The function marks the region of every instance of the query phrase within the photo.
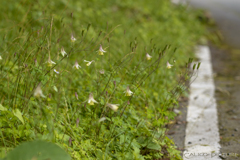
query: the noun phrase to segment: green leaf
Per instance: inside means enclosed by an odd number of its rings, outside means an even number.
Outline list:
[[[88,24],[87,29],[88,31],[89,29],[91,25],[92,24]]]
[[[9,152],[9,153],[5,158],[4,160],[46,160],[71,160],[71,158],[65,151],[55,144],[49,142],[41,141],[34,141],[32,142],[25,142],[21,144],[13,150]]]
[[[201,62],[199,62],[197,68],[198,70],[201,64]]]
[[[120,135],[120,144],[124,143],[125,139],[125,135]]]
[[[82,30],[82,37],[84,34],[84,30]]]
[[[24,119],[23,121],[22,113],[17,109],[16,108],[13,112],[13,113],[24,125]]]
[[[152,142],[150,142],[147,146],[148,149],[159,150],[161,149],[161,146],[159,144]]]
[[[193,71],[195,69],[196,65],[195,63],[193,66]]]
[[[0,103],[0,111],[7,111],[7,108],[3,107]]]
[[[140,153],[140,151],[141,145],[135,140],[137,139],[133,139],[132,143],[131,144],[132,147],[135,148],[134,151],[137,147],[137,151],[138,149]]]
[[[104,101],[102,97],[100,100],[100,104],[103,105],[104,105]]]
[[[59,138],[65,140],[63,141],[68,142],[70,137],[71,136],[69,136],[66,134],[59,134]]]
[[[97,149],[96,153],[96,157],[99,159],[104,159],[104,154],[101,150]]]
[[[0,160],[2,160],[2,157],[3,159],[6,155],[6,151],[7,152],[11,150],[13,149],[9,147],[0,147]]]

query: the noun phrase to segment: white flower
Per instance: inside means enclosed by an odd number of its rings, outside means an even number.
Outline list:
[[[87,61],[85,60],[83,61],[88,63],[85,65],[90,66],[93,61],[94,63],[94,60],[90,61]]]
[[[67,54],[62,46],[60,54],[61,52],[62,55],[63,56],[67,55]]]
[[[53,64],[57,64],[51,60],[50,57],[50,55],[47,62],[47,64],[50,68]]]
[[[73,68],[78,69],[82,67],[76,62],[78,61],[76,61],[73,67]]]
[[[171,65],[168,61],[167,63],[167,68],[169,69],[174,65]]]
[[[146,57],[146,59],[149,60],[151,60],[152,56],[150,56],[147,52]]]
[[[107,106],[112,109],[112,110],[116,112],[118,109],[118,105],[120,104],[111,104],[107,103]]]
[[[75,42],[76,40],[76,39],[72,34],[71,38],[71,42]]]
[[[106,117],[101,117],[103,118],[100,118],[98,122],[100,123],[101,122],[106,120]]]
[[[89,95],[88,104],[90,105],[94,105],[94,103],[99,103],[93,98],[93,94],[91,92]]]
[[[59,73],[55,68],[54,71],[56,74],[60,74]]]
[[[2,60],[2,57],[0,55],[0,60]]]
[[[34,96],[38,98],[41,97],[45,98],[45,97],[42,92],[42,90],[40,86],[40,83],[35,90],[34,92]]]
[[[129,88],[128,86],[125,92],[124,92],[126,96],[131,96],[133,93]]]
[[[100,70],[99,71],[100,74],[104,74],[106,72],[102,69]]]
[[[103,50],[102,46],[101,44],[98,51],[97,51],[99,55],[104,55],[104,52],[107,52]]]

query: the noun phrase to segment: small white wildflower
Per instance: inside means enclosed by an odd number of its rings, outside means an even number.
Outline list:
[[[106,120],[106,117],[101,117],[103,118],[100,118],[98,122],[100,123],[101,122]]]
[[[42,92],[42,90],[40,86],[40,83],[35,90],[34,93],[34,97],[38,97],[37,98],[41,97],[45,98],[45,97]]]
[[[54,71],[56,74],[60,74],[59,73],[55,68]]]
[[[85,60],[83,61],[87,63],[86,66],[90,66],[93,61],[94,63],[94,60],[90,61],[87,61]]]
[[[71,38],[71,42],[73,42],[73,44],[76,40],[76,39],[72,34]]]
[[[67,55],[67,54],[62,46],[60,54],[61,52],[62,55],[63,56]]]
[[[76,61],[73,67],[73,68],[78,69],[82,67],[77,63],[79,62]]]
[[[104,52],[107,52],[103,50],[102,46],[101,44],[98,51],[97,51],[99,55],[104,55]]]
[[[47,62],[48,67],[50,67],[54,64],[57,64],[51,60],[50,57],[50,55]]]
[[[104,74],[106,72],[102,69],[100,70],[99,71],[100,74]]]
[[[107,103],[107,106],[112,109],[112,110],[116,112],[118,109],[118,105],[120,104],[111,104]]]
[[[126,96],[131,96],[133,93],[129,88],[128,86],[125,92],[124,92]]]
[[[174,65],[171,65],[168,61],[167,63],[167,68],[169,69]]]
[[[152,56],[150,56],[147,52],[146,57],[146,59],[149,60],[151,60]]]
[[[0,55],[0,60],[2,60],[2,57]]]
[[[88,104],[90,105],[94,105],[94,103],[99,103],[93,98],[93,94],[91,92],[89,95]]]

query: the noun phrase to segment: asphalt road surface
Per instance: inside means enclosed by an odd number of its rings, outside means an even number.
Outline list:
[[[218,125],[220,137],[220,141],[222,157],[221,155],[220,158],[230,160],[240,159],[240,0],[188,0],[190,6],[196,8],[204,9],[209,13],[216,23],[222,34],[224,38],[226,45],[218,47],[211,44],[209,44],[212,60],[212,64],[214,76],[214,81],[216,90],[215,93],[215,97],[217,102],[218,118]],[[169,131],[169,136],[174,138],[175,143],[180,150],[184,151],[185,148],[184,143],[186,123],[186,109],[187,104],[186,100],[181,102],[183,106],[181,110],[183,114],[178,117],[176,125]]]
[[[222,32],[227,43],[232,46],[237,48],[240,49],[240,0],[189,0],[189,4],[194,7],[203,9],[209,11],[209,12],[217,24],[219,28]]]
[[[190,5],[194,7],[203,9],[209,12],[212,17],[215,21],[223,36],[228,47],[217,47],[213,45],[210,45],[210,48],[212,56],[213,71],[215,75],[215,83],[216,89],[215,96],[217,100],[218,110],[218,115],[220,138],[221,152],[227,156],[221,158],[232,160],[236,159],[240,159],[240,93],[240,29],[240,0],[190,0]]]

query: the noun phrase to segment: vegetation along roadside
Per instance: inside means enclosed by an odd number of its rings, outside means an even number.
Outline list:
[[[203,37],[206,31],[201,23],[197,18],[199,14],[183,6],[176,6],[165,0],[160,1],[154,0],[150,3],[146,0],[138,1],[130,0],[126,1],[118,0],[112,1],[98,0],[66,1],[68,0],[50,1],[25,0],[17,1],[0,1],[1,15],[2,19],[0,23],[0,122],[1,130],[0,134],[1,158],[5,157],[7,153],[20,144],[27,141],[40,140],[51,142],[56,144],[69,153],[72,159],[165,159],[181,159],[180,153],[176,148],[173,141],[166,136],[166,126],[176,115],[173,110],[178,104],[178,99],[183,93],[186,88],[185,83],[194,74],[189,70],[189,66],[192,61],[194,47]],[[45,154],[37,154],[29,159],[46,159]],[[194,65],[195,70],[200,66]],[[41,141],[41,146],[46,147]]]

